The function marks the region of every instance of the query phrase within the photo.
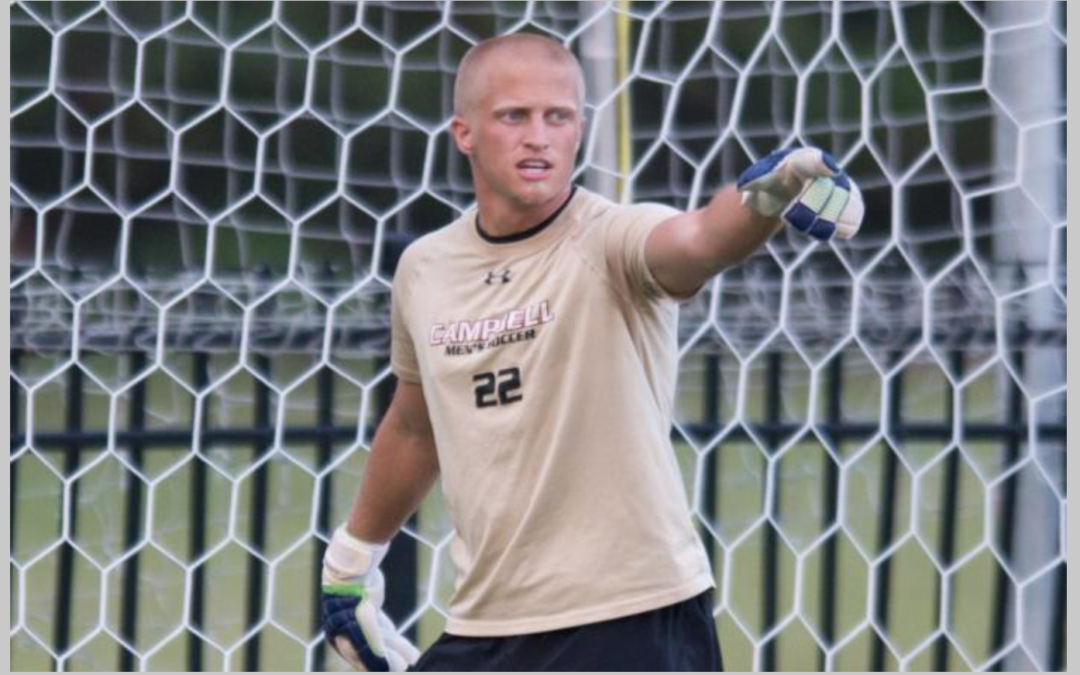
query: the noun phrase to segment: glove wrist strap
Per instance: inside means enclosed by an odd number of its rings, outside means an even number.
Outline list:
[[[365,575],[378,566],[388,551],[390,544],[375,544],[363,541],[351,535],[343,525],[336,529],[324,557],[324,564],[328,571],[340,579],[349,579]]]

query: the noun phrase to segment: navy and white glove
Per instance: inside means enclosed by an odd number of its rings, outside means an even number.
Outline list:
[[[760,214],[769,217],[781,217],[787,224],[819,240],[827,240],[835,236],[844,239],[853,238],[861,225],[865,209],[861,194],[857,186],[828,153],[816,148],[799,148],[774,151],[745,170],[737,180],[737,188],[742,194],[742,203]]]
[[[386,584],[378,567],[388,550],[388,545],[369,544],[353,537],[342,526],[336,530],[324,557],[322,576],[322,610],[323,626],[328,643],[354,668],[361,671],[404,671],[418,660],[419,650],[399,633],[382,608]]]

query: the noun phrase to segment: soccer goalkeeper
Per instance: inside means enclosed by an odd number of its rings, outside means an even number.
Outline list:
[[[460,64],[454,94],[453,138],[471,165],[478,208],[406,248],[394,276],[391,366],[399,382],[391,405],[376,434],[355,505],[327,548],[323,573],[324,627],[328,641],[358,670],[721,670],[722,663],[712,611],[712,567],[694,527],[669,436],[676,379],[678,303],[693,296],[712,276],[749,256],[785,223],[819,239],[855,234],[864,211],[858,189],[827,154],[811,148],[778,151],[750,166],[734,186],[723,187],[704,208],[685,213],[657,204],[618,205],[570,183],[584,131],[584,81],[579,63],[558,41],[517,33],[473,46]],[[383,558],[389,542],[437,480],[441,479],[455,531],[450,551],[458,576],[445,633],[421,656],[383,614]]]

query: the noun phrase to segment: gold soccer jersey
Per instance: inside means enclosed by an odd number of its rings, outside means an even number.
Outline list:
[[[578,187],[563,208],[545,223],[522,235],[495,240],[482,234],[473,209],[449,225],[418,240],[405,250],[394,278],[392,364],[398,378],[421,383],[435,434],[443,490],[456,531],[449,553],[459,572],[446,631],[463,636],[501,636],[547,631],[631,615],[685,600],[713,586],[708,558],[695,531],[669,435],[677,369],[677,303],[659,287],[645,264],[645,240],[653,227],[678,212],[658,204],[620,206]]]

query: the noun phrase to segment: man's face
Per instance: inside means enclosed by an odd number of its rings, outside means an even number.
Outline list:
[[[576,156],[584,131],[584,117],[580,106],[576,71],[572,66],[554,65],[549,61],[525,55],[493,54],[478,74],[473,104],[463,117],[454,118],[453,131],[459,149],[471,159],[477,196],[500,199],[520,208],[539,206],[562,195],[570,182]]]

